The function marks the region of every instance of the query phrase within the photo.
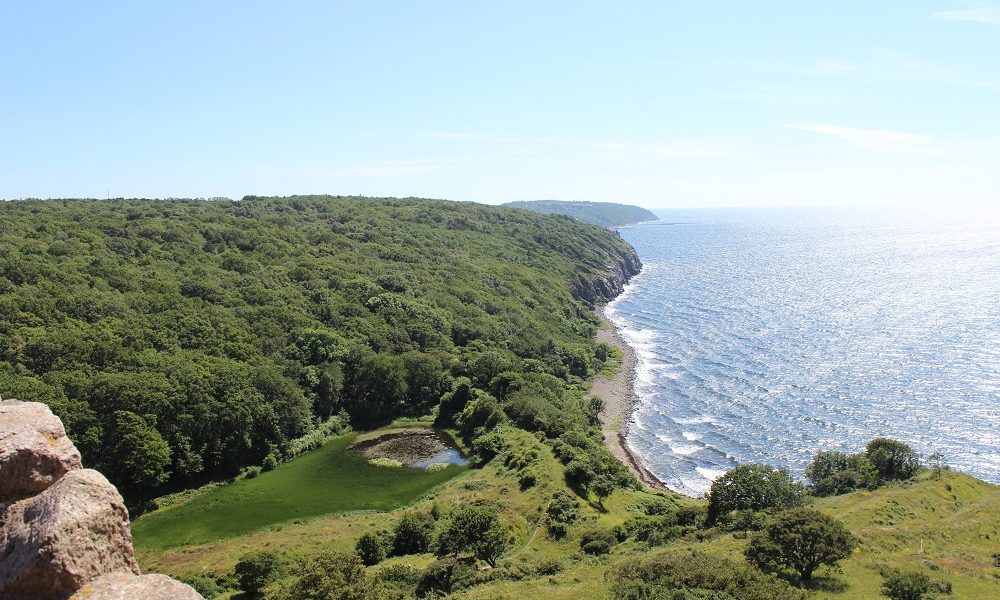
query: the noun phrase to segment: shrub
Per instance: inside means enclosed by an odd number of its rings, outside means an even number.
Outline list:
[[[389,550],[389,545],[384,536],[377,533],[367,532],[360,537],[356,543],[355,550],[364,565],[368,566],[372,566],[377,564],[386,558]]]
[[[214,598],[222,593],[223,589],[216,580],[215,578],[208,575],[195,575],[179,579],[183,582],[190,586],[203,597],[209,599]]]
[[[282,589],[284,599],[291,600],[310,598],[321,598],[325,600],[361,600],[367,596],[370,585],[363,563],[355,553],[325,552],[311,558],[295,575],[293,579]]]
[[[847,493],[857,489],[873,489],[877,487],[879,474],[874,465],[865,454],[857,454],[849,455],[844,453],[831,451],[821,451],[815,455],[812,462],[805,472],[806,477],[812,482],[811,492],[818,496],[829,496]]]
[[[579,515],[579,506],[573,495],[561,490],[555,493],[549,503],[546,509],[546,527],[550,536],[557,539],[565,536],[566,532],[567,526],[575,521]]]
[[[594,555],[601,555],[609,553],[612,547],[619,542],[613,531],[602,529],[592,529],[585,532],[581,537],[580,544],[581,550],[587,554]]]
[[[687,526],[697,526],[702,522],[705,517],[705,509],[700,506],[693,506],[692,505],[679,507],[675,513],[675,517],[678,525]]]
[[[430,516],[416,513],[409,513],[404,515],[394,524],[391,536],[392,555],[398,556],[423,553],[429,551],[434,527],[434,521]]]
[[[432,595],[446,595],[463,588],[475,581],[477,573],[474,561],[469,559],[459,559],[452,557],[440,559],[429,565],[422,575],[416,589],[417,597],[422,598]]]
[[[919,460],[915,452],[905,443],[888,438],[881,437],[873,439],[867,446],[865,454],[874,466],[881,481],[905,480],[914,476],[919,469]]]
[[[881,590],[881,594],[895,600],[921,600],[932,596],[933,585],[929,576],[916,571],[902,571],[890,570],[883,573],[884,580]]]
[[[238,560],[234,568],[234,574],[240,588],[250,597],[256,597],[262,594],[264,588],[282,574],[284,567],[284,562],[276,553],[268,551],[262,551],[244,554]]]
[[[803,600],[805,595],[780,579],[727,560],[692,551],[688,552],[666,552],[642,559],[623,562],[609,571],[606,576],[610,584],[611,596],[617,600]]]
[[[787,567],[793,570],[805,581],[811,580],[814,570],[823,565],[833,566],[842,559],[849,557],[857,541],[840,522],[813,509],[797,508],[778,514],[765,530],[753,538],[746,551],[747,560],[763,569],[779,569]]]
[[[554,575],[562,571],[564,567],[562,561],[554,558],[547,558],[539,561],[535,566],[534,571],[537,576],[549,576]]]
[[[710,491],[706,522],[713,526],[719,518],[735,510],[745,510],[758,511],[768,509],[785,509],[802,503],[803,486],[793,481],[787,470],[779,470],[769,466],[754,464],[739,465],[714,481]]]
[[[493,508],[487,505],[479,504],[456,509],[448,518],[437,540],[438,547],[436,553],[440,556],[465,554],[469,553],[484,561],[492,567],[496,567],[496,561],[513,544],[510,536],[499,520]]]

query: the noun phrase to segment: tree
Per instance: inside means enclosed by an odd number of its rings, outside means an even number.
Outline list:
[[[399,556],[427,552],[430,546],[434,523],[430,516],[410,513],[404,515],[395,523],[392,533],[392,555]]]
[[[827,496],[843,494],[858,489],[874,489],[878,483],[878,471],[865,454],[849,454],[833,451],[821,451],[814,456],[813,460],[805,472],[806,477],[812,482],[811,491],[818,496]]]
[[[144,490],[161,485],[169,476],[168,470],[171,463],[171,449],[158,431],[137,414],[127,411],[115,411],[114,431],[111,443],[113,447],[111,469],[118,483],[127,488],[135,490]]]
[[[284,563],[278,555],[269,551],[263,551],[244,554],[239,559],[234,568],[234,574],[241,589],[250,597],[259,597],[263,592],[264,588],[277,578],[283,570]]]
[[[388,545],[383,536],[376,533],[367,532],[360,537],[356,543],[355,550],[363,564],[367,566],[372,566],[377,564],[386,558],[388,549]]]
[[[407,395],[406,372],[402,357],[379,354],[369,354],[362,357],[353,375],[351,401],[346,403],[352,419],[363,426],[373,425],[384,421],[396,413],[406,400]]]
[[[850,555],[857,542],[842,523],[813,509],[799,508],[779,513],[767,527],[752,539],[746,551],[747,560],[763,569],[779,569],[787,567],[798,573],[803,582],[810,580],[815,570],[822,565],[832,566]]]
[[[456,509],[449,517],[438,539],[436,552],[437,556],[457,556],[470,553],[495,568],[497,559],[511,546],[510,536],[500,522],[493,508],[480,504]]]
[[[880,481],[905,480],[914,476],[919,469],[919,460],[912,448],[903,442],[883,437],[879,437],[870,441],[866,448],[866,455],[878,472]]]
[[[594,492],[598,499],[598,503],[603,509],[603,503],[604,499],[611,495],[614,491],[620,487],[618,481],[613,477],[605,473],[600,473],[593,479],[588,487],[588,489]]]
[[[803,485],[794,482],[787,470],[779,470],[769,466],[750,463],[736,467],[714,481],[710,489],[708,510],[706,520],[708,525],[714,525],[719,518],[735,510],[745,510],[758,511],[766,509],[785,509],[802,503]]]

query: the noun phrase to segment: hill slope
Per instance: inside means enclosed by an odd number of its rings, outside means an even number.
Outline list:
[[[145,495],[168,480],[178,486],[234,472],[243,465],[289,456],[297,446],[291,440],[307,434],[321,421],[345,411],[355,426],[371,427],[400,415],[426,415],[463,376],[483,390],[501,370],[555,378],[557,392],[601,363],[592,340],[596,321],[589,304],[611,297],[640,266],[633,250],[613,232],[563,219],[497,207],[445,201],[332,197],[247,198],[242,201],[59,200],[0,203],[0,394],[45,402],[62,418],[88,465],[99,468],[130,497]],[[569,411],[580,424],[584,413]]]
[[[742,553],[748,542],[741,533],[672,525],[670,514],[680,507],[704,507],[706,502],[648,490],[620,489],[599,504],[591,497],[578,502],[579,514],[562,538],[554,538],[546,532],[546,509],[555,494],[571,492],[561,476],[559,462],[548,447],[522,431],[507,430],[512,451],[501,454],[483,468],[466,471],[414,505],[388,513],[350,513],[282,524],[251,534],[195,546],[155,548],[140,526],[136,540],[142,566],[182,577],[207,574],[224,581],[241,554],[266,548],[298,566],[313,556],[336,552],[353,553],[356,541],[365,533],[388,530],[405,515],[449,512],[482,501],[494,507],[515,541],[496,569],[486,570],[457,583],[452,598],[482,599],[531,597],[541,599],[611,599],[619,566],[649,563],[677,556],[692,564],[702,561],[721,566],[714,575],[722,577],[747,567]],[[842,571],[820,570],[806,597],[847,600],[879,599],[882,567],[916,570],[953,585],[955,598],[991,598],[1000,596],[1000,579],[992,562],[1000,529],[1000,488],[958,473],[945,471],[938,480],[925,473],[916,480],[815,501],[814,507],[840,520],[861,540],[859,550],[841,563]],[[386,573],[410,572],[415,578],[435,560],[430,553],[393,557],[365,570],[369,580],[379,580]],[[582,540],[596,532],[633,531],[606,554],[593,556],[581,550]],[[536,454],[537,483],[526,488],[520,484],[515,455]],[[640,541],[634,533],[641,522],[652,526],[648,540]],[[770,598],[798,598],[796,590],[785,588],[784,593]],[[416,579],[407,584],[411,595]]]
[[[658,219],[651,211],[637,206],[605,202],[539,200],[535,201],[522,201],[506,203],[502,206],[542,213],[568,216],[583,222],[609,228]]]

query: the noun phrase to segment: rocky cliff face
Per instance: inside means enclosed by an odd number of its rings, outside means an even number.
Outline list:
[[[583,300],[592,306],[598,304],[608,302],[621,294],[629,280],[640,272],[643,265],[633,247],[629,246],[628,253],[622,255],[618,261],[608,266],[602,277],[592,281],[582,279],[571,287],[571,292],[576,297]]]
[[[64,600],[75,593],[77,598],[125,598],[194,600],[202,597],[191,588],[164,576],[141,576],[133,552],[128,513],[116,488],[98,471],[82,468],[79,452],[66,436],[61,421],[43,404],[0,399],[0,599]]]

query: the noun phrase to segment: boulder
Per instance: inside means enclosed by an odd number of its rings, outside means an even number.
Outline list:
[[[124,573],[112,573],[97,578],[86,584],[73,595],[69,600],[205,600],[191,587],[166,576],[157,574],[151,574],[138,576]]]
[[[6,507],[0,519],[0,600],[19,598],[33,598],[38,600],[66,598],[90,580],[107,573],[120,572],[140,574],[133,552],[128,513],[116,488],[98,470],[82,469],[70,471],[50,487],[32,498],[18,501]]]
[[[46,489],[70,471],[82,468],[80,453],[67,437],[61,421],[45,404],[12,400],[0,400],[0,504],[7,503],[36,495]]]

